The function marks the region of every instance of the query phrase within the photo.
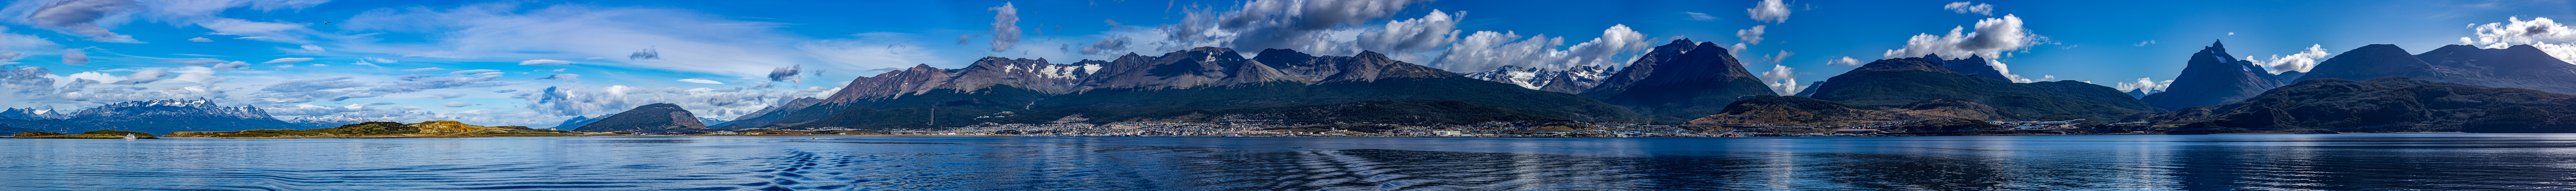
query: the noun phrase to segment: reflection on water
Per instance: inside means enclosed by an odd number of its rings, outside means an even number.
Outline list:
[[[205,139],[105,140],[1,139],[0,170],[14,181],[0,181],[0,190],[2513,190],[2576,189],[2576,134],[2347,134],[2343,135],[2195,135],[1748,138],[1233,138],[1205,137],[655,137],[460,138],[456,139]]]

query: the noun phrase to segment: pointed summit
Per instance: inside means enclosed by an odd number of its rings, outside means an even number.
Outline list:
[[[2192,55],[2186,63],[2186,68],[2173,81],[2164,92],[2157,92],[2139,98],[2157,108],[2170,111],[2195,106],[2209,106],[2229,103],[2256,96],[2267,90],[2285,85],[2280,76],[2271,74],[2249,61],[2236,59],[2225,51],[2222,43],[2213,42],[2213,44]],[[2146,90],[2132,90],[2132,92],[2141,92]]]

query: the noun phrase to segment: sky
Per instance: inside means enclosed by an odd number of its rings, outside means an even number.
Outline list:
[[[2576,3],[2561,1],[2440,1],[2406,0],[2312,1],[1749,1],[1745,0],[1635,1],[1214,0],[962,1],[682,1],[670,0],[554,1],[104,0],[18,0],[0,6],[0,65],[0,107],[76,109],[117,102],[163,99],[209,99],[221,104],[257,106],[280,118],[340,116],[393,121],[456,120],[479,125],[551,126],[573,116],[599,116],[650,103],[677,103],[701,117],[730,119],[791,98],[828,96],[851,79],[918,65],[955,69],[982,57],[1043,58],[1059,64],[1129,54],[1152,55],[1203,46],[1234,48],[1248,55],[1264,48],[1285,48],[1326,55],[1351,55],[1363,51],[1385,52],[1399,60],[1466,74],[1508,65],[1543,68],[1595,65],[1622,66],[1648,48],[1679,38],[1726,46],[1780,93],[1791,93],[1872,60],[1930,54],[1993,57],[2017,81],[2079,80],[2122,89],[2160,90],[2181,70],[2188,56],[2215,41],[2226,41],[2231,54],[2280,71],[2299,71],[2342,51],[2370,44],[2395,44],[2418,53],[2451,43],[2491,47],[2532,43],[2563,58],[2576,57],[2576,32],[2548,18],[2576,18]]]

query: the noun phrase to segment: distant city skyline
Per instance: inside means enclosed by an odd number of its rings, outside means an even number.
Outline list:
[[[2191,53],[2222,39],[2236,56],[2295,71],[2301,58],[2320,60],[2365,44],[2395,44],[2417,53],[2449,44],[2499,45],[2538,44],[2555,54],[2576,55],[2576,33],[2561,32],[2564,26],[2549,18],[2576,18],[2576,4],[2560,1],[2194,1],[2122,2],[2001,1],[1629,1],[1607,2],[1515,1],[1350,1],[1337,7],[1292,6],[1288,1],[906,1],[877,2],[529,1],[400,2],[390,1],[209,1],[21,0],[0,9],[0,60],[31,68],[7,68],[5,106],[74,109],[124,101],[207,98],[225,105],[255,105],[280,118],[346,116],[405,121],[456,120],[477,124],[545,125],[575,116],[598,116],[652,103],[678,103],[702,117],[732,118],[790,98],[827,96],[850,79],[916,65],[955,69],[982,57],[1043,58],[1058,64],[1128,54],[1154,55],[1199,46],[1228,47],[1250,55],[1264,48],[1289,48],[1321,55],[1351,55],[1363,50],[1389,54],[1399,60],[1467,74],[1506,65],[1555,69],[1570,65],[1622,66],[1648,47],[1681,38],[1729,45],[1746,67],[1768,80],[1800,84],[1827,79],[1868,60],[1936,53],[1951,57],[1975,54],[1996,59],[2021,80],[2074,80],[2121,88],[2153,88],[2178,74]]]

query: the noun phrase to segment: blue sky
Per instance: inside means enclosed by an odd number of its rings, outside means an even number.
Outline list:
[[[1658,1],[1117,1],[338,1],[316,0],[19,0],[0,8],[0,55],[21,66],[0,79],[14,89],[0,106],[74,108],[145,99],[213,99],[228,105],[256,105],[282,117],[343,116],[402,121],[461,120],[471,123],[547,126],[571,116],[596,116],[656,102],[679,103],[704,117],[730,118],[788,98],[824,96],[850,79],[917,64],[956,69],[979,57],[1046,58],[1059,64],[1132,52],[1151,55],[1194,46],[1222,46],[1248,50],[1291,47],[1313,53],[1346,55],[1365,50],[1390,53],[1400,60],[1461,72],[1475,72],[1502,65],[1548,68],[1587,64],[1623,65],[1635,53],[1678,37],[1733,46],[1748,67],[1791,92],[1798,85],[1831,77],[1854,66],[1829,64],[1846,56],[1862,62],[1901,53],[1946,52],[1995,55],[2021,78],[2087,81],[2131,89],[2174,77],[2189,54],[2215,40],[2225,40],[2232,53],[2245,59],[2298,63],[2300,57],[2319,58],[2367,44],[2397,44],[2416,52],[2462,42],[2462,37],[2500,37],[2486,44],[2567,44],[2576,33],[2538,35],[2475,30],[2473,24],[2514,24],[2506,18],[2570,18],[2576,5],[2563,1],[1944,1],[1770,1]],[[1540,34],[1561,41],[1518,43]],[[1956,27],[1974,35],[1942,37]],[[2326,54],[2300,54],[2313,45]],[[1471,55],[1557,56],[1496,58]],[[659,57],[638,57],[647,48]]]

